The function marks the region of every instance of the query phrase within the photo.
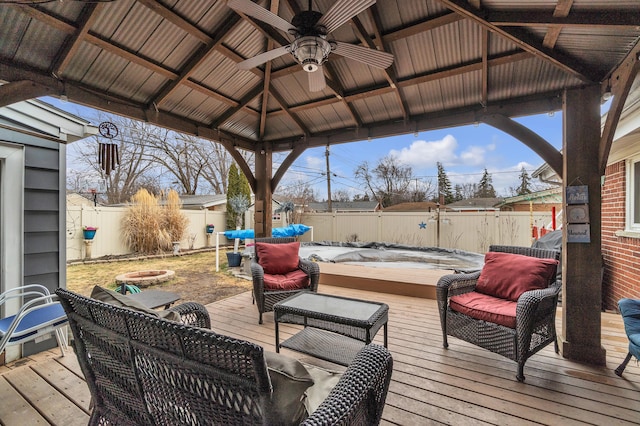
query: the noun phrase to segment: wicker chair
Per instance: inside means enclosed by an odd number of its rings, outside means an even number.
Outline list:
[[[512,328],[486,321],[476,319],[454,310],[449,305],[450,297],[474,291],[481,271],[465,274],[452,274],[441,277],[437,284],[437,299],[443,337],[443,347],[448,348],[447,336],[453,336],[499,354],[517,362],[518,366],[517,381],[524,381],[524,366],[527,359],[548,344],[554,342],[556,354],[559,350],[556,336],[555,321],[556,309],[561,282],[555,280],[555,271],[549,280],[547,289],[526,291],[518,298],[516,312],[516,327]],[[518,254],[540,258],[559,259],[559,252],[554,250],[509,246],[491,246],[489,251]]]
[[[636,299],[624,298],[618,301],[618,307],[624,323],[625,331],[629,341],[628,353],[623,361],[615,370],[616,375],[621,377],[627,365],[633,356],[636,360],[640,360],[640,300]]]
[[[209,330],[167,320],[84,297],[63,289],[57,289],[57,293],[67,313],[74,338],[74,348],[92,396],[93,408],[89,424],[155,425],[194,424],[258,425],[283,424],[279,419],[273,418],[272,387],[262,347],[252,343],[217,334]],[[367,345],[362,349],[324,401],[302,424],[307,425],[375,425],[380,422],[392,371],[392,358],[387,349],[377,345]],[[199,310],[195,303],[190,303],[186,311]],[[208,325],[208,317],[198,325]]]
[[[309,276],[309,286],[303,289],[289,290],[273,290],[265,289],[264,278],[265,273],[263,268],[259,262],[259,255],[256,249],[255,254],[251,264],[251,268],[253,284],[253,296],[259,312],[259,324],[263,324],[262,313],[273,311],[273,305],[278,302],[287,298],[301,291],[310,291],[317,292],[320,274],[319,266],[314,262],[299,258],[298,268],[302,270]],[[280,244],[294,242],[296,241],[294,237],[287,237],[283,238],[256,238],[254,242],[261,243]]]

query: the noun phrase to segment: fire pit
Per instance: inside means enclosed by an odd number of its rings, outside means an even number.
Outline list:
[[[172,270],[148,270],[144,271],[130,272],[116,276],[116,282],[120,285],[134,285],[138,287],[143,287],[167,281],[175,276],[175,272]]]

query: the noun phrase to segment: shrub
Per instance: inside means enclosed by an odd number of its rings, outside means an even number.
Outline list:
[[[184,236],[189,223],[188,219],[181,211],[182,203],[179,196],[175,190],[170,190],[167,195],[166,199],[166,203],[163,210],[163,226],[169,234],[172,242],[177,242],[182,240]]]
[[[163,226],[164,218],[163,210],[160,206],[157,198],[145,189],[140,189],[132,198],[122,221],[123,237],[128,247],[135,252],[148,253],[157,253],[171,248],[172,244],[171,236]]]

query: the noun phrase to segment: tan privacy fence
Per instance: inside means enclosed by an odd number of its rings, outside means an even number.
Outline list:
[[[491,244],[530,246],[532,242],[532,226],[540,227],[548,225],[551,221],[551,213],[537,212],[531,214],[527,212],[514,212],[491,211],[487,212],[441,212],[438,219],[437,212],[390,212],[324,213],[304,214],[303,224],[313,227],[314,240],[340,241],[383,242],[425,247],[428,246],[458,249],[480,253],[486,252]],[[302,235],[300,241],[308,241],[308,235]]]
[[[315,213],[303,215],[302,223],[314,229],[298,238],[302,241],[339,241],[382,242],[420,246],[428,246],[458,249],[480,253],[486,252],[491,244],[530,246],[532,242],[532,225],[538,227],[548,225],[551,221],[551,213],[503,212],[442,212],[439,216],[434,212],[387,212],[365,212]],[[127,207],[67,206],[67,260],[74,260],[86,258],[88,246],[83,237],[83,226],[97,227],[98,231],[90,244],[91,257],[95,258],[110,255],[116,256],[130,253],[121,236],[121,221]],[[206,224],[214,224],[216,232],[224,232],[226,224],[226,213],[206,210],[182,210],[189,220],[190,224],[181,245],[183,249],[215,247],[216,235],[206,236]],[[219,234],[220,243],[224,245],[231,243]],[[252,223],[253,214],[250,210],[247,214],[248,222]],[[287,226],[283,223],[274,221],[273,227]]]

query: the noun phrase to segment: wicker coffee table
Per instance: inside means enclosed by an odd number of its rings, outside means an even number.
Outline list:
[[[388,305],[381,303],[308,292],[301,292],[274,305],[275,333],[276,352],[282,347],[311,355],[317,358],[347,366],[351,363],[359,350],[365,345],[371,343],[379,328],[384,327],[384,346],[387,347],[387,337]],[[281,323],[305,325],[303,329],[283,342],[279,343],[279,327]]]

